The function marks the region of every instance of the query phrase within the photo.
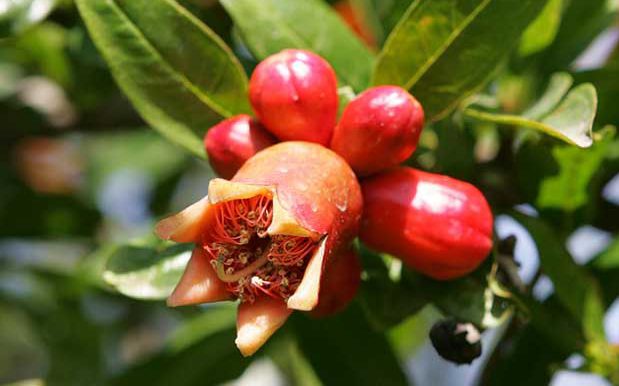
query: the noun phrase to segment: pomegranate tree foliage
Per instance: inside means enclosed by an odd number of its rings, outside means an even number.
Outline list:
[[[269,358],[292,384],[361,384],[374,385],[435,384],[435,379],[422,379],[409,364],[436,320],[449,317],[475,324],[480,330],[499,327],[495,342],[483,346],[480,385],[545,385],[575,352],[585,358],[578,370],[593,372],[619,384],[619,350],[607,341],[603,315],[619,294],[619,206],[601,192],[619,169],[619,144],[614,127],[619,121],[616,104],[619,93],[619,57],[616,51],[592,68],[580,69],[583,51],[617,19],[617,3],[607,0],[350,0],[357,21],[375,38],[369,46],[361,41],[326,0],[222,0],[218,3],[188,0],[77,0],[71,1],[11,1],[0,14],[0,110],[7,124],[2,145],[11,161],[2,166],[0,265],[0,347],[0,369],[10,369],[0,382],[42,377],[50,385],[116,384],[191,385],[219,384],[236,378],[262,358]],[[342,104],[372,85],[395,84],[409,90],[424,106],[428,122],[409,165],[470,181],[486,195],[496,217],[511,218],[525,228],[537,249],[540,265],[533,276],[520,279],[513,246],[528,242],[496,230],[493,255],[470,276],[446,282],[433,280],[405,268],[391,256],[379,255],[359,243],[364,272],[360,293],[344,313],[317,321],[299,313],[253,358],[242,358],[234,345],[234,308],[227,305],[169,311],[163,303],[182,273],[192,247],[157,241],[150,235],[151,221],[192,200],[178,197],[194,175],[204,176],[202,139],[205,129],[232,115],[251,112],[247,98],[248,76],[260,60],[287,47],[312,50],[329,61],[337,74]],[[51,134],[81,150],[81,183],[68,193],[34,192],[12,157],[24,137]],[[37,74],[59,85],[79,115],[71,125],[79,134],[59,134],[51,129],[49,113],[23,98],[24,81]],[[566,243],[571,234],[586,224],[606,231],[614,239],[585,264],[576,263]],[[148,187],[144,196],[130,190],[118,194],[141,198],[130,203],[151,217],[137,225],[128,209],[116,213],[106,205],[113,180]],[[548,279],[555,285],[547,297],[533,296],[535,284]],[[111,238],[107,233],[116,225],[126,233]],[[144,122],[162,136],[142,128]]]

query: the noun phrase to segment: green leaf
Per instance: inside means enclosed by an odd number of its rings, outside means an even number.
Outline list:
[[[619,3],[614,0],[569,0],[563,14],[560,26],[554,42],[545,53],[541,61],[546,71],[555,71],[559,69],[566,69],[591,43],[599,34],[615,22],[619,9]]]
[[[289,328],[285,328],[270,340],[265,352],[269,357],[289,380],[289,384],[297,386],[322,386],[320,380],[311,366],[300,350],[297,341]]]
[[[554,347],[565,356],[577,351],[582,350],[586,341],[581,324],[579,322],[561,302],[556,294],[553,294],[541,303],[530,296],[523,295],[518,297],[518,301],[526,308],[526,315],[530,320],[532,327],[539,333]]]
[[[76,0],[79,10],[96,45],[108,63],[117,82],[146,121],[163,135],[199,156],[204,157],[202,138],[205,131],[223,117],[249,111],[246,94],[247,80],[241,65],[221,39],[191,14],[172,0]]]
[[[592,137],[592,128],[595,117],[597,105],[597,94],[594,86],[590,84],[583,84],[570,91],[560,104],[552,111],[540,120],[534,120],[521,116],[487,112],[469,107],[464,110],[464,114],[473,119],[511,126],[531,128],[571,144],[584,148],[591,146],[593,142]]]
[[[572,211],[588,203],[590,183],[593,177],[599,170],[605,158],[608,147],[614,137],[614,129],[612,129],[600,140],[595,142],[593,146],[587,150],[568,146],[556,146],[552,148],[551,153],[559,169],[556,175],[546,177],[540,184],[540,188],[536,202],[536,206],[540,208],[557,208],[566,211]]]
[[[257,58],[261,59],[287,48],[309,49],[322,56],[333,66],[342,86],[349,85],[357,91],[365,89],[368,83],[373,58],[370,52],[356,37],[353,33],[328,6],[319,0],[288,1],[284,0],[222,0],[221,2],[231,16],[238,27],[245,42]]]
[[[346,311],[330,318],[314,320],[302,315],[293,315],[292,320],[301,351],[312,365],[316,373],[325,385],[342,385],[346,384],[363,385],[407,385],[406,378],[390,345],[384,334],[379,333],[372,329],[359,307],[353,302]]]
[[[543,50],[552,43],[558,31],[561,20],[561,14],[563,6],[563,0],[549,0],[543,10],[535,20],[525,31],[520,42],[519,50],[520,56],[527,56]]]
[[[350,2],[356,11],[355,16],[360,17],[363,22],[371,29],[379,42],[381,44],[390,33],[407,10],[413,0],[351,0]]]
[[[427,1],[415,0],[388,38],[378,59],[373,78],[373,84],[395,84],[409,89],[422,103],[428,119],[432,121],[442,118],[467,97],[475,92],[487,82],[518,40],[524,29],[539,13],[545,5],[546,0],[439,0]]]
[[[183,272],[191,254],[192,245],[184,244],[178,244],[170,245],[162,242],[155,246],[143,243],[138,243],[117,247],[110,250],[103,275],[104,280],[122,294],[130,297],[139,299],[158,300],[167,298],[179,280]]]
[[[186,349],[216,333],[234,328],[236,321],[236,304],[230,302],[213,305],[210,305],[207,311],[201,313],[197,316],[187,320],[178,328],[173,331],[167,343],[166,350],[173,352],[180,352]]]
[[[358,297],[360,303],[363,308],[370,323],[378,330],[385,330],[398,324],[411,315],[421,310],[428,302],[427,295],[412,283],[404,280],[395,281],[390,277],[388,269],[380,255],[371,252],[365,248],[361,249],[364,269],[364,278],[361,285]],[[392,270],[398,271],[401,267],[401,261],[390,258],[389,263]]]
[[[234,307],[218,306],[208,310],[201,316],[188,322],[192,327],[181,326],[181,332],[175,333],[172,340],[163,351],[143,363],[130,368],[126,371],[113,379],[110,384],[115,386],[132,385],[150,385],[154,386],[175,385],[181,386],[204,385],[219,385],[225,382],[238,378],[249,364],[251,360],[242,357],[233,342],[236,334],[234,322]]]
[[[2,2],[0,10],[0,38],[5,37],[23,32],[27,28],[45,19],[54,8],[56,4],[56,0],[9,0]]]
[[[484,373],[484,381],[491,385],[511,386],[534,385],[550,385],[554,366],[564,361],[567,356],[574,352],[566,352],[558,348],[555,343],[537,330],[536,326],[528,325],[524,329],[515,332],[513,338],[505,343],[505,350],[497,350],[493,356],[495,361],[493,365],[487,367]],[[557,321],[549,320],[549,328]]]
[[[46,348],[46,353],[49,361],[48,368],[45,373],[46,386],[67,386],[100,385],[104,377],[105,371],[104,366],[103,335],[100,327],[91,320],[81,313],[81,304],[76,300],[61,300],[60,295],[56,293],[57,298],[61,304],[52,311],[41,314],[34,318],[36,322]]]
[[[568,93],[574,82],[572,76],[568,73],[559,72],[552,75],[549,81],[549,83],[544,93],[535,104],[527,109],[522,115],[525,117],[532,119],[540,119],[550,113],[564,98]]]
[[[72,75],[73,67],[67,52],[67,48],[69,37],[69,32],[66,28],[48,21],[45,21],[33,27],[11,40],[11,47],[14,51],[9,54],[9,58],[15,61],[21,62],[24,67],[29,68],[34,68],[44,76],[48,77],[66,88],[72,83]]]
[[[558,299],[570,312],[573,318],[578,321],[587,339],[592,340],[605,340],[603,322],[604,308],[599,285],[586,269],[576,264],[566,250],[564,246],[558,239],[551,228],[539,219],[515,213],[514,218],[526,227],[536,244],[539,252],[542,270],[552,280]]]
[[[0,64],[0,100],[4,100],[4,99],[14,95],[17,90],[18,85],[23,75],[19,66],[11,63],[4,62]]]
[[[607,249],[603,252],[593,261],[593,265],[595,268],[604,270],[617,269],[619,268],[619,238],[616,238]]]
[[[593,84],[596,88],[599,98],[599,105],[597,117],[597,121],[601,124],[614,124],[619,122],[619,109],[617,109],[616,99],[619,94],[619,62],[613,62],[600,69],[581,72],[574,74],[576,82],[581,83],[588,82]]]
[[[361,249],[365,270],[359,300],[369,320],[375,328],[381,330],[392,327],[421,310],[425,305],[432,303],[444,314],[475,323],[479,326],[487,327],[499,324],[509,304],[494,294],[489,287],[488,277],[491,263],[485,264],[472,274],[460,279],[448,281],[438,281],[412,271],[402,266],[399,260],[382,257],[364,248]]]

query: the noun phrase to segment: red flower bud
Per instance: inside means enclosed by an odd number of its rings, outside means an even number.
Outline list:
[[[285,50],[267,58],[257,66],[251,77],[249,87],[249,98],[257,117],[269,131],[282,141],[297,140],[313,142],[328,146],[336,122],[338,101],[336,77],[331,65],[319,56],[308,51],[300,50]]]
[[[253,120],[250,116],[242,114],[225,120],[209,129],[204,139],[205,148],[209,158],[209,162],[217,174],[227,179],[231,178],[245,162],[259,151],[276,143],[276,139],[263,128],[257,121]]]
[[[312,312],[312,316],[321,317],[328,316],[341,311],[353,300],[358,290],[361,280],[361,264],[355,250],[351,249],[333,257],[331,264],[327,267],[322,280],[318,305]]]
[[[293,310],[312,310],[318,305],[323,272],[330,266],[331,258],[346,250],[357,233],[362,209],[362,198],[360,188],[353,172],[340,156],[321,146],[303,142],[284,142],[270,147],[258,153],[244,164],[231,181],[216,178],[210,182],[208,196],[176,215],[163,220],[157,225],[156,232],[161,238],[184,242],[195,242],[197,246],[183,276],[168,301],[168,305],[175,306],[238,298],[241,302],[237,322],[237,344],[243,355],[251,355],[281,326]]]
[[[335,129],[331,143],[331,148],[345,159],[359,175],[368,175],[398,165],[412,155],[417,145],[424,122],[424,114],[420,103],[405,90],[396,86],[380,86],[366,90],[355,99],[345,108],[339,123]]]
[[[362,184],[364,200],[364,212],[360,235],[362,241],[372,248],[391,254],[402,259],[405,264],[433,278],[444,280],[463,276],[472,271],[488,256],[492,246],[492,214],[487,202],[481,192],[471,184],[445,176],[433,174],[410,168],[400,167],[365,180]]]

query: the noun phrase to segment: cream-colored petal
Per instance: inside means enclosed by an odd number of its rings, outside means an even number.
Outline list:
[[[273,186],[255,185],[244,183],[230,181],[219,178],[217,178],[210,181],[208,190],[208,194],[210,203],[215,204],[221,202],[239,199],[244,199],[254,197],[258,195],[265,195],[272,196]]]
[[[255,185],[239,182],[225,180],[218,178],[212,180],[209,185],[208,197],[211,204],[238,199],[250,198],[259,195],[267,195],[273,198],[273,216],[272,221],[266,232],[270,235],[276,235],[278,234],[305,237],[309,237],[315,240],[320,238],[320,234],[308,230],[301,226],[294,217],[281,204],[273,186],[261,185]]]
[[[318,304],[320,287],[320,283],[322,275],[322,270],[325,254],[327,236],[320,243],[318,247],[310,259],[307,266],[302,280],[299,286],[293,295],[288,299],[287,304],[288,308],[297,310],[308,311],[312,310]]]
[[[177,286],[167,300],[167,305],[172,307],[195,304],[214,302],[231,299],[231,294],[227,291],[224,283],[219,280],[214,270],[210,265],[208,256],[202,248],[196,247]]]
[[[198,242],[200,237],[209,204],[208,197],[204,198],[188,207],[176,214],[162,220],[155,226],[155,232],[159,238],[166,240],[172,240],[178,242]]]
[[[285,303],[279,300],[264,296],[265,297],[258,297],[253,304],[243,303],[239,306],[237,318],[237,337],[235,342],[240,351],[243,356],[249,356],[254,354],[285,322],[293,311],[287,308]]]
[[[266,232],[270,235],[286,235],[304,237],[308,237],[317,240],[320,236],[318,233],[310,231],[300,225],[293,215],[282,206],[276,193],[273,198],[273,215],[272,222]]]

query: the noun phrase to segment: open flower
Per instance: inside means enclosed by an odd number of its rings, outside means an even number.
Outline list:
[[[209,185],[208,196],[175,215],[163,220],[157,225],[156,232],[161,238],[182,242],[194,242],[196,246],[182,278],[168,300],[168,305],[175,306],[239,299],[236,343],[243,355],[252,355],[284,323],[293,310],[310,311],[319,304],[322,274],[340,253],[345,256],[358,229],[362,207],[361,191],[355,175],[346,162],[333,152],[319,145],[302,142],[284,142],[265,149],[249,159],[231,180],[213,179]],[[352,274],[359,274],[358,267]]]

